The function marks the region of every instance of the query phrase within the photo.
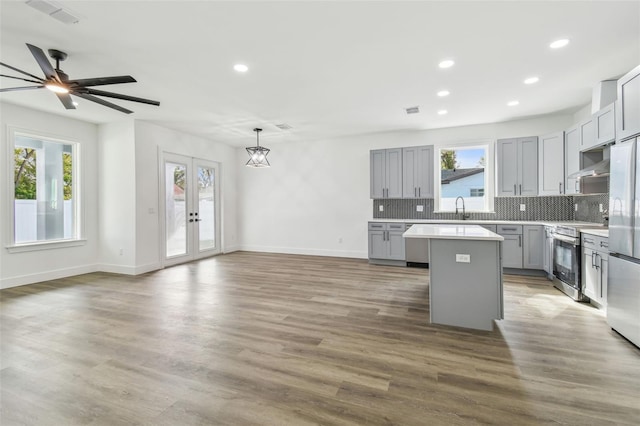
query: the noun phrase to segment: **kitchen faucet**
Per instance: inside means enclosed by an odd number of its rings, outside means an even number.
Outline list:
[[[458,205],[458,201],[459,199],[462,200],[462,219],[465,220],[470,216],[465,213],[465,206],[464,199],[462,196],[458,196],[455,201],[456,211],[455,213],[458,214],[459,210]]]

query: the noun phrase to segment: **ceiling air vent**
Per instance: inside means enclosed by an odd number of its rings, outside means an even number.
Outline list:
[[[292,128],[293,127],[285,123],[281,123],[283,124],[276,124],[276,128],[277,127],[282,130],[291,130]]]
[[[419,107],[417,106],[412,107],[406,108],[406,113],[409,114],[414,114],[419,113]]]
[[[79,17],[75,16],[68,8],[65,9],[57,3],[48,1],[40,0],[27,0],[26,4],[32,7],[37,10],[42,12],[48,15],[57,20],[66,24],[74,24],[79,22]]]

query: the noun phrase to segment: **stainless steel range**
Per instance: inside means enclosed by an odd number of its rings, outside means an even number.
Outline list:
[[[587,301],[590,299],[584,295],[582,290],[580,273],[581,269],[581,260],[580,231],[578,226],[564,225],[556,225],[551,234],[553,238],[553,278],[554,286],[572,298],[577,301]]]

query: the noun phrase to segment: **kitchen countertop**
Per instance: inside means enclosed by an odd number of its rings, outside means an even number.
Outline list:
[[[584,233],[597,236],[608,238],[609,236],[609,232],[608,228],[604,229],[580,229],[581,233]]]
[[[587,226],[595,228],[605,226],[601,224],[592,222],[570,221],[547,221],[543,220],[537,221],[500,220],[450,220],[428,219],[370,219],[369,222],[399,223],[422,224],[462,224],[475,225],[492,224],[533,225],[554,226],[558,225],[579,226]]]
[[[447,224],[443,225],[429,224],[415,224],[406,231],[402,236],[406,238],[421,238],[444,239],[471,240],[496,241],[504,241],[503,237],[480,226],[468,223],[466,224]]]

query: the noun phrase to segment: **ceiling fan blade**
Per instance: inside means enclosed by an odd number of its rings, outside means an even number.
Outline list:
[[[72,92],[73,95],[77,96],[82,98],[102,105],[119,111],[124,113],[129,114],[133,113],[133,111],[123,108],[117,105],[112,103],[96,97],[86,93]]]
[[[1,92],[17,91],[26,90],[37,89],[44,88],[44,86],[40,85],[42,86],[34,86],[16,87],[10,88],[0,89],[0,93]]]
[[[67,109],[76,109],[72,99],[69,93],[54,93],[65,107]]]
[[[0,74],[0,77],[4,77],[9,78],[16,79],[28,82],[30,82],[38,84],[42,84],[44,82],[42,81],[38,81],[29,79],[25,79],[20,77],[10,76],[8,75]]]
[[[27,43],[28,47],[38,64],[48,79],[54,79],[59,82],[61,82],[58,75],[44,53],[39,47],[31,45]]]
[[[86,89],[82,91],[94,95],[107,97],[125,100],[142,103],[159,106],[161,102],[141,98],[109,92],[102,91],[93,89]]]
[[[39,82],[43,82],[45,80],[40,77],[34,75],[27,72],[14,67],[7,64],[3,63],[0,62],[0,66],[1,65],[8,68],[33,78],[39,81]]]
[[[73,80],[68,81],[69,84],[77,85],[83,87],[105,85],[127,83],[133,83],[137,81],[131,76],[114,76],[112,77],[104,77],[83,79]]]

